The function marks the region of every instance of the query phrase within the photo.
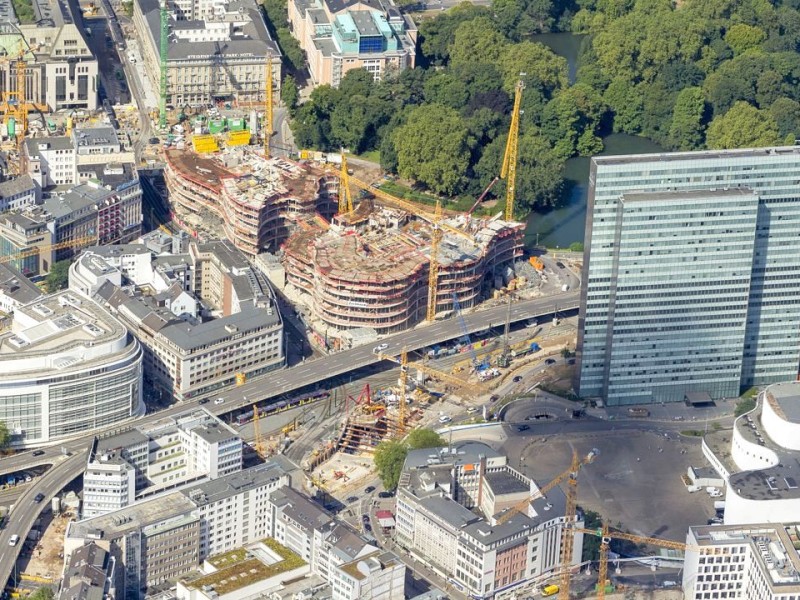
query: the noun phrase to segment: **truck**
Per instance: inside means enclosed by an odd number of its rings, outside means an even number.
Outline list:
[[[629,408],[628,411],[629,416],[639,418],[649,417],[650,413],[648,409],[642,408]]]

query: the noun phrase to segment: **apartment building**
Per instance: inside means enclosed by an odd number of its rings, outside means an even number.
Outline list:
[[[795,379],[800,358],[800,313],[796,309],[800,276],[800,246],[793,223],[800,217],[800,147],[767,148],[592,158],[590,170],[590,186],[578,344],[579,374],[576,384],[582,397],[603,397],[611,405],[683,401],[690,394],[709,399],[738,396],[741,389]]]
[[[235,431],[206,410],[196,409],[163,419],[149,426],[96,441],[94,449],[89,457],[83,485],[84,499],[82,512],[83,518],[91,518],[129,506],[137,500],[154,495],[165,490],[207,479],[216,479],[242,470],[242,441]]]
[[[246,106],[263,106],[266,92],[266,64],[270,64],[275,93],[279,93],[281,82],[281,51],[269,34],[262,11],[256,1],[168,0],[167,5],[170,35],[167,64],[167,103],[174,106],[202,106],[222,99]],[[156,0],[136,0],[133,4],[133,19],[142,52],[144,72],[156,87],[160,79],[160,3]]]
[[[379,81],[390,71],[398,72],[415,66],[417,35],[417,29],[412,19],[401,12],[391,0],[291,0],[288,4],[293,33],[306,53],[310,73],[315,85],[327,84],[337,88],[342,78],[349,70],[363,68],[372,74],[375,81]]]
[[[687,537],[687,547],[683,570],[683,591],[685,600],[709,600],[741,598],[751,600],[791,600],[800,596],[800,556],[797,551],[798,525],[753,524],[744,526],[712,526],[690,527]]]
[[[515,507],[538,490],[535,482],[508,466],[506,458],[484,444],[471,442],[448,448],[410,451],[403,468],[397,494],[396,541],[443,576],[457,582],[474,598],[492,598],[498,593],[559,569],[562,539],[565,526],[566,499],[561,491],[556,489],[528,504],[527,510],[520,512]],[[574,537],[573,564],[580,563],[583,542],[582,533]],[[579,517],[577,527],[583,526]]]
[[[60,0],[33,0],[29,3],[34,13],[33,19],[23,22],[17,17],[12,0],[3,0],[0,4],[0,14],[3,18],[0,30],[7,55],[15,59],[20,57],[24,60],[25,76],[25,101],[34,104],[45,113],[65,109],[81,109],[91,111],[97,109],[98,75],[98,64],[83,36],[82,16],[79,12],[78,5]],[[0,62],[0,93],[16,92],[18,60]]]

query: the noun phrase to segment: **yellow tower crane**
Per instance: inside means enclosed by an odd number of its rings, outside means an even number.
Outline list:
[[[39,254],[44,251],[53,251],[73,247],[80,247],[98,242],[96,237],[87,236],[54,244],[49,244],[37,246],[6,256],[0,257],[0,264],[22,259]]]
[[[441,227],[442,213],[441,203],[437,199],[432,225],[429,268],[428,292],[426,320],[430,322],[435,320],[437,301],[438,279],[439,269],[438,254],[443,235]]]
[[[521,77],[515,88],[515,97],[510,128],[507,141],[501,173],[501,178],[506,180],[506,194],[505,219],[511,221],[514,217],[515,190],[518,155],[519,122],[520,120],[522,93],[525,86]]]
[[[402,209],[428,222],[432,225],[431,243],[426,320],[431,321],[435,319],[437,300],[438,278],[439,271],[438,252],[442,238],[445,232],[463,237],[471,242],[475,243],[474,237],[468,233],[443,222],[443,210],[438,199],[434,212],[430,213],[423,207],[391,195],[355,177],[348,177],[348,182],[359,188],[372,194],[386,203]]]
[[[17,148],[20,149],[27,131],[27,111],[26,88],[26,63],[24,59],[24,49],[21,49],[16,64],[16,70],[17,88],[16,92],[17,98],[16,116],[17,136]]]
[[[597,600],[605,600],[606,590],[606,584],[608,580],[608,553],[611,539],[620,539],[665,548],[685,551],[690,550],[700,553],[710,553],[714,551],[714,547],[706,547],[696,546],[664,539],[640,536],[623,532],[610,530],[608,524],[604,522],[602,528],[592,529],[576,528],[575,532],[597,536],[601,539],[599,567],[598,572]]]
[[[270,142],[273,131],[273,81],[272,58],[268,53],[266,67],[266,90],[264,124],[264,144],[265,158],[270,159]]]
[[[344,150],[341,150],[341,167],[339,175],[339,187],[338,210],[338,214],[352,214],[353,210],[354,210],[352,196],[349,184],[349,176],[346,158]]]
[[[472,392],[476,391],[475,386],[467,384],[464,380],[446,373],[439,371],[421,363],[409,363],[406,349],[404,347],[399,357],[389,355],[379,352],[378,357],[382,360],[387,360],[395,363],[400,366],[400,370],[399,385],[401,389],[398,410],[398,422],[396,429],[398,435],[402,435],[406,428],[407,406],[407,395],[406,391],[407,387],[409,367],[412,367],[434,379],[438,379],[457,388],[465,389]]]
[[[527,509],[534,500],[544,497],[546,493],[558,485],[566,481],[567,485],[566,493],[565,526],[562,532],[559,600],[569,600],[570,574],[574,544],[574,535],[576,531],[582,531],[575,528],[574,525],[577,513],[577,480],[578,474],[583,466],[594,461],[600,451],[594,449],[581,459],[574,450],[570,467],[537,491],[528,498],[507,510],[496,519],[498,524],[503,523],[519,512],[527,513]]]

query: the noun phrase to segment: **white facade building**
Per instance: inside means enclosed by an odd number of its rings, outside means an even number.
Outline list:
[[[794,545],[798,534],[797,525],[772,525],[764,523],[742,526],[691,527],[687,537],[687,548],[683,571],[683,590],[685,600],[743,599],[748,600],[796,600],[800,595],[800,557]]]
[[[144,409],[141,387],[142,377],[142,351],[140,345],[119,321],[94,302],[67,292],[61,292],[16,308],[10,330],[0,335],[0,420],[6,423],[12,435],[12,444],[16,446],[38,445],[51,443],[124,421]]]
[[[243,444],[237,432],[206,410],[196,409],[165,418],[149,426],[99,440],[89,458],[84,481],[84,501],[82,514],[85,519],[130,506],[137,500],[155,495],[166,490],[208,479],[216,479],[241,470]]]
[[[40,201],[41,191],[29,175],[24,174],[20,176],[6,181],[0,182],[0,212],[17,209],[36,204]]]
[[[703,445],[704,454],[727,484],[724,519],[725,525],[741,525],[766,522],[783,523],[796,521],[800,512],[800,472],[793,468],[800,456],[800,382],[772,384],[759,394],[756,409],[735,419],[729,454],[723,450],[716,454],[705,439]]]
[[[396,541],[445,577],[454,579],[473,598],[489,598],[500,592],[559,569],[566,498],[558,488],[529,504],[527,513],[505,514],[538,489],[533,481],[508,466],[505,457],[482,443],[470,442],[447,448],[411,451],[406,459],[397,493]],[[583,541],[582,534],[575,534],[572,564],[580,563]],[[576,527],[583,527],[579,519]]]

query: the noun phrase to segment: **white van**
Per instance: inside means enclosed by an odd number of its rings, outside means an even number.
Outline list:
[[[19,535],[13,534],[15,535],[12,535],[9,541],[9,546],[16,546],[20,539]]]

